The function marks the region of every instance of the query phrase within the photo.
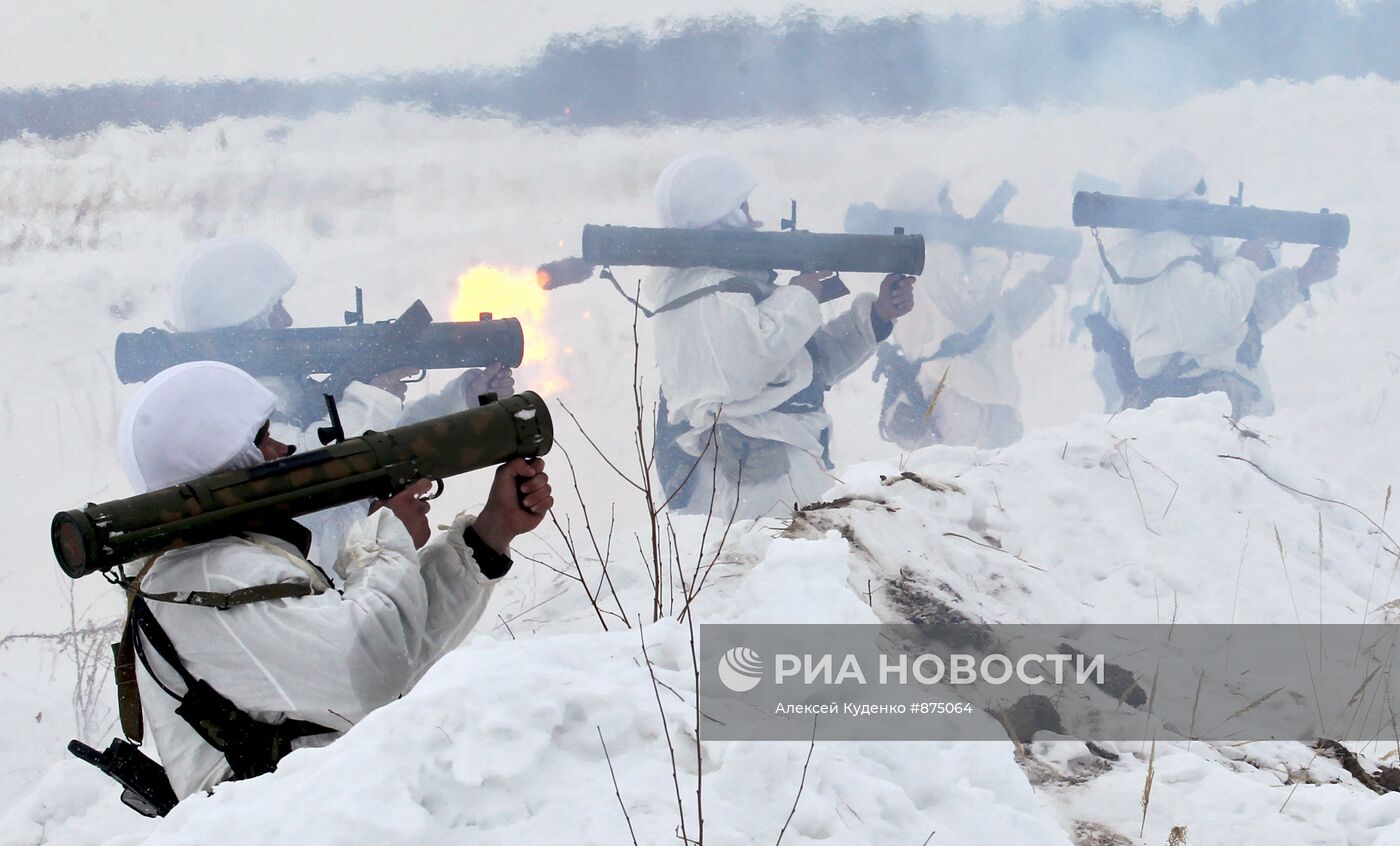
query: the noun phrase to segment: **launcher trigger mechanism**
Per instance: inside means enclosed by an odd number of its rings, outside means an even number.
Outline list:
[[[428,501],[436,499],[441,496],[445,489],[444,481],[440,478],[434,477],[428,477],[434,484],[434,489],[429,493],[418,498],[422,501]]]
[[[818,301],[823,304],[849,295],[851,291],[838,272],[822,280]]]
[[[318,427],[317,432],[318,438],[323,445],[342,442],[347,438],[338,413],[336,402],[332,394],[323,394],[331,426]]]
[[[359,286],[355,286],[355,307],[353,311],[348,310],[344,312],[344,321],[346,325],[364,325],[363,289]]]
[[[797,204],[794,198],[791,203],[790,217],[781,219],[780,224],[781,230],[797,232]]]

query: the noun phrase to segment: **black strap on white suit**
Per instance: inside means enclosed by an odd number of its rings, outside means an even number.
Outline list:
[[[308,736],[333,732],[334,730],[308,721],[289,719],[275,725],[256,720],[206,682],[193,676],[183,664],[175,647],[142,598],[138,597],[132,602],[131,624],[139,633],[133,639],[137,655],[151,676],[162,689],[179,703],[176,711],[205,741],[226,757],[235,779],[245,779],[272,772],[283,757],[290,752],[294,741]],[[176,673],[186,688],[185,694],[178,694],[162,680],[151,665],[142,645],[143,638]]]
[[[640,304],[638,300],[625,292],[610,269],[605,267],[598,275],[610,282],[621,296],[647,318],[651,318],[659,314],[677,309],[710,295],[718,293],[741,293],[753,295],[757,301],[764,297],[755,282],[734,277],[719,283],[701,288],[682,295],[654,309],[650,309]],[[770,275],[776,279],[776,272]]]

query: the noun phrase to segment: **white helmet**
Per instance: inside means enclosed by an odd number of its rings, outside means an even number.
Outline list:
[[[186,255],[177,272],[173,288],[175,322],[181,331],[197,331],[235,326],[266,317],[296,280],[296,275],[290,266],[274,248],[265,242],[245,236],[224,236],[205,242]]]
[[[261,451],[252,442],[275,408],[276,397],[248,373],[225,363],[209,361],[187,362],[163,371],[142,386],[125,407],[119,426],[118,449],[124,473],[138,493],[167,487],[221,470],[253,466],[264,461]]]
[[[675,228],[701,228],[722,222],[743,225],[745,220],[739,208],[759,182],[739,160],[724,153],[712,151],[702,151],[687,154],[673,161],[663,170],[656,184],[655,197],[659,219],[664,226]]]
[[[1202,196],[1204,192],[1198,189],[1204,183],[1205,165],[1192,151],[1178,147],[1167,147],[1146,152],[1137,156],[1128,166],[1124,180],[1125,187],[1132,196],[1153,199],[1178,199]]]

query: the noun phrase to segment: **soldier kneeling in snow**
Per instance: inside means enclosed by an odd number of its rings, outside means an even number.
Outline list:
[[[1125,408],[1145,408],[1157,399],[1224,391],[1232,403],[1232,417],[1272,414],[1275,406],[1266,373],[1260,365],[1262,335],[1310,297],[1311,286],[1336,276],[1339,258],[1335,248],[1315,247],[1302,267],[1279,267],[1270,244],[1263,240],[1247,241],[1232,250],[1219,238],[1193,236],[1170,230],[1126,232],[1103,259],[1109,278],[1105,306],[1085,321],[1094,336],[1094,347],[1110,360]],[[1130,166],[1125,185],[1136,197],[1166,200],[1204,201],[1207,193],[1204,164],[1190,151],[1169,147],[1143,155]]]
[[[763,516],[817,498],[833,484],[827,452],[831,421],[824,408],[825,390],[860,366],[891,331],[894,321],[913,306],[910,278],[891,273],[883,280],[879,294],[856,295],[847,311],[825,321],[819,302],[823,273],[803,273],[784,286],[774,285],[775,273],[725,270],[713,267],[687,267],[668,270],[655,288],[655,342],[663,394],[657,434],[657,466],[673,510],[704,514],[712,507],[722,517],[734,512],[739,519]],[[740,162],[720,152],[700,152],[681,157],[663,170],[655,190],[661,222],[667,227],[694,229],[755,229],[762,225],[749,215],[748,196],[758,182]]]
[[[517,535],[533,530],[553,504],[552,492],[542,464],[516,459],[499,468],[480,516],[459,515],[448,530],[433,537],[427,519],[427,481],[391,497],[350,528],[334,565],[337,583],[306,557],[311,534],[293,521],[163,553],[144,564],[125,639],[138,658],[134,684],[119,684],[123,730],[139,742],[144,711],[176,798],[232,778],[251,777],[271,770],[289,749],[327,744],[375,709],[404,695],[437,660],[461,643],[483,613],[496,582],[510,570],[509,545]],[[248,467],[286,455],[287,447],[266,434],[277,398],[247,373],[219,362],[195,362],[168,369],[143,386],[126,408],[118,437],[123,468],[137,491],[155,490],[222,470]],[[192,591],[231,595],[226,610],[180,603]]]
[[[293,327],[294,319],[282,301],[298,277],[281,253],[264,241],[242,235],[228,235],[205,241],[187,253],[179,265],[172,288],[175,326],[184,333],[236,327],[279,330]],[[344,430],[352,436],[371,429],[380,431],[476,407],[481,393],[510,396],[515,389],[511,370],[494,364],[486,369],[467,369],[439,391],[405,403],[407,384],[403,381],[415,372],[412,368],[395,369],[364,381],[352,381],[335,396]],[[321,447],[317,429],[327,424],[322,385],[307,374],[297,376],[263,376],[257,380],[275,396],[276,407],[270,415],[271,436],[301,451]],[[333,559],[348,528],[365,515],[368,504],[353,503],[302,519],[315,533],[314,558]]]

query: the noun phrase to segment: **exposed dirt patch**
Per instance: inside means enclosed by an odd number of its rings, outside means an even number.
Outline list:
[[[922,639],[938,641],[954,648],[988,649],[993,645],[989,627],[972,619],[920,585],[911,569],[902,568],[899,577],[886,584],[885,591],[890,602],[903,618],[917,627]]]
[[[1023,696],[1007,708],[991,712],[1007,729],[1009,735],[1023,744],[1031,742],[1035,734],[1040,731],[1048,731],[1058,734],[1063,734],[1064,728],[1056,708],[1051,700],[1043,695],[1033,694]]]
[[[826,501],[822,501],[809,504],[798,509],[797,514],[804,514],[817,511],[837,509],[856,506],[862,504],[877,506],[889,513],[894,513],[898,511],[897,507],[889,505],[882,499],[849,495]]]
[[[815,506],[810,506],[795,513],[787,526],[780,533],[780,537],[791,538],[818,539],[825,536],[828,531],[836,531],[848,542],[852,551],[870,561],[874,560],[868,548],[858,537],[853,527],[838,514],[831,514],[810,510]],[[832,508],[839,508],[839,505],[828,505]]]
[[[1076,821],[1071,835],[1076,846],[1133,846],[1132,840],[1100,824],[1086,821]]]
[[[948,493],[965,494],[966,490],[952,482],[925,479],[918,474],[911,471],[905,471],[893,476],[881,476],[882,486],[891,486],[902,481],[908,481],[919,485],[932,492],[939,493]]]
[[[1104,683],[1095,683],[1098,688],[1118,701],[1140,709],[1147,701],[1147,694],[1131,671],[1117,665],[1105,662]],[[1059,645],[1060,652],[1083,657],[1083,653],[1065,642]]]
[[[1400,767],[1381,767],[1374,773],[1367,771],[1355,754],[1339,742],[1325,738],[1318,741],[1315,748],[1322,754],[1337,760],[1347,772],[1369,789],[1378,794],[1384,794],[1392,792],[1400,792]]]

